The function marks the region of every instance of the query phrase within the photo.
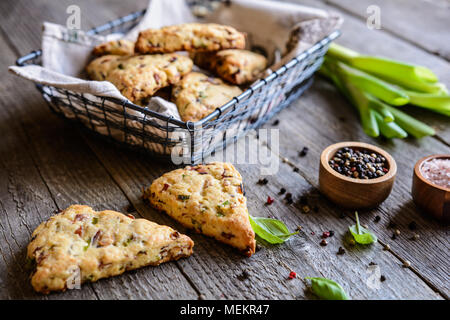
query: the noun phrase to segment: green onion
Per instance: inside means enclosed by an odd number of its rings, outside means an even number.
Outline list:
[[[434,129],[424,123],[405,113],[396,108],[390,106],[386,106],[395,117],[395,122],[402,128],[410,134],[416,138],[421,138],[425,136],[430,136],[435,134]]]
[[[421,93],[410,91],[405,90],[406,94],[410,97],[410,103],[414,105],[429,109],[429,110],[443,114],[450,117],[450,96],[445,94],[437,93],[439,94]]]
[[[408,134],[398,125],[394,122],[385,122],[382,116],[377,112],[375,112],[375,117],[377,121],[380,130],[383,135],[387,138],[403,138],[407,137]]]

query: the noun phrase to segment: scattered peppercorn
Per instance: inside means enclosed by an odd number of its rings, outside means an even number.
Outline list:
[[[311,208],[307,205],[304,205],[302,208],[303,213],[309,213],[310,209]]]
[[[389,222],[388,228],[396,228],[397,224],[396,226],[396,223],[395,223],[391,221],[392,222]]]
[[[295,172],[299,172],[299,168],[298,167],[294,167],[293,171]]]
[[[259,179],[257,183],[261,185],[266,185],[268,183],[268,179],[266,178],[262,178],[264,179]]]
[[[308,200],[306,196],[301,196],[299,200],[300,204],[305,205],[309,204],[308,203]]]
[[[274,199],[269,196],[267,198],[267,204],[269,205],[273,203],[274,201]]]
[[[292,199],[292,193],[287,193],[285,197],[287,199]]]
[[[303,157],[306,156],[309,150],[309,148],[307,147],[303,147],[303,148],[299,153],[299,157]]]
[[[387,251],[390,250],[390,245],[388,244],[386,244],[383,249]]]
[[[354,239],[350,239],[349,242],[350,245],[353,246],[356,244],[356,243]]]
[[[250,276],[250,274],[245,270],[243,270],[241,274],[237,276],[238,280],[243,281],[249,278]]]
[[[339,217],[340,219],[344,219],[346,217],[345,213],[341,213]]]
[[[393,235],[391,237],[392,240],[395,240],[396,239],[396,235],[394,232]]]
[[[198,300],[204,300],[207,298],[202,294],[201,293],[198,297]]]
[[[303,230],[302,229],[302,227],[301,226],[297,226],[296,230],[299,231]]]
[[[321,246],[326,246],[328,244],[326,240],[324,239],[322,239],[320,243]]]
[[[370,262],[369,265],[370,266],[374,266],[378,264],[374,262]]]
[[[420,239],[420,235],[418,234],[414,234],[414,237],[413,235],[412,240],[416,240]]]
[[[313,208],[313,211],[317,213],[318,211],[319,213],[319,208],[316,204]]]
[[[324,233],[323,231],[322,238],[325,238],[323,239],[330,237],[330,232],[326,231]]]
[[[411,264],[408,260],[405,260],[403,263],[403,267],[408,268],[412,265]]]
[[[292,279],[296,278],[296,273],[293,271],[291,271],[289,275],[288,279],[292,280]]]
[[[277,118],[272,124],[273,126],[277,126],[279,124],[279,120]]]
[[[359,150],[355,150],[351,148],[345,147],[337,151],[333,158],[329,160],[329,164],[332,169],[341,174],[349,177],[361,179],[372,179],[380,177],[384,175],[388,172],[387,163],[386,159],[380,155],[363,149]]]
[[[343,247],[339,247],[337,254],[340,255],[346,254],[344,253],[346,252],[345,249]]]
[[[281,188],[279,194],[281,194],[281,195],[285,193],[286,191],[286,189],[285,188]]]
[[[383,282],[386,280],[386,277],[383,275],[380,276],[380,281]]]
[[[135,212],[136,210],[132,204],[129,204],[126,209],[126,210],[128,213]]]
[[[379,222],[381,219],[382,218],[378,215],[377,215],[374,220],[374,222]]]
[[[411,221],[413,222],[410,222],[408,226],[410,230],[416,230],[417,228],[417,223],[415,221]]]
[[[311,235],[315,235],[315,232],[313,231],[312,230]]]
[[[329,237],[333,237],[335,233],[334,231],[330,230],[329,233]]]
[[[400,235],[401,233],[399,229],[396,229],[395,232],[396,235]]]

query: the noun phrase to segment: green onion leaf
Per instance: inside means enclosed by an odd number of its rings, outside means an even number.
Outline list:
[[[284,242],[290,238],[293,235],[297,234],[298,232],[291,233],[283,222],[275,219],[260,217],[253,217],[249,215],[250,223],[256,235],[263,239],[271,244],[279,244]]]
[[[403,129],[408,133],[417,138],[421,138],[425,136],[430,136],[435,134],[434,129],[424,123],[420,121],[400,110],[396,108],[390,106],[386,106],[389,110],[395,117],[395,122]]]
[[[353,237],[355,241],[356,242],[360,244],[371,244],[377,242],[377,238],[375,234],[374,234],[369,230],[361,226],[360,226],[358,214],[359,213],[355,212],[356,220],[356,224],[349,227],[349,230]]]
[[[450,96],[446,94],[438,93],[421,93],[410,91],[405,90],[406,94],[410,97],[410,104],[422,107],[445,115],[450,117]]]
[[[339,73],[344,77],[346,81],[351,83],[363,91],[367,92],[389,104],[397,106],[407,104],[409,101],[409,97],[401,90],[382,80],[362,71],[353,68],[343,63],[339,62],[338,61],[337,65]]]
[[[307,277],[304,279],[309,279],[311,282],[311,289],[314,294],[321,299],[326,300],[349,300],[348,296],[342,286],[332,280],[324,278],[316,277]]]

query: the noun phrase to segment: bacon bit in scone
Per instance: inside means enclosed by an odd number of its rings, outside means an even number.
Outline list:
[[[74,219],[74,222],[78,221],[82,221],[87,218],[86,217],[86,216],[82,214],[77,214]]]
[[[208,173],[204,168],[200,167],[195,170],[200,174],[208,174]]]
[[[236,236],[230,233],[223,232],[221,233],[222,237],[223,237],[229,240],[234,237]]]
[[[96,246],[97,243],[99,239],[102,235],[103,232],[100,230],[98,230],[92,239],[91,244],[93,245],[91,246]]]
[[[169,187],[169,184],[165,183],[162,189],[162,191],[166,191]]]
[[[128,217],[132,219],[136,219],[135,218],[133,215],[129,214],[127,214],[127,218]]]
[[[173,240],[177,239],[180,235],[179,232],[175,231],[176,232],[171,233],[170,238]]]
[[[80,236],[81,238],[82,236],[82,226],[80,226],[74,233]]]
[[[291,271],[289,275],[288,279],[291,280],[295,278],[296,278],[296,272],[292,271]]]
[[[267,198],[267,204],[269,205],[273,203],[274,201],[274,199],[269,196]]]

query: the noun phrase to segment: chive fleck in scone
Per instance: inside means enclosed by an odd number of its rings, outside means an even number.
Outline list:
[[[167,173],[155,180],[149,188],[144,191],[144,197],[157,209],[165,212],[185,226],[237,248],[250,257],[255,251],[255,234],[250,224],[246,198],[243,193],[242,177],[232,164],[217,162],[204,165],[190,166],[183,169],[178,169]]]
[[[115,55],[128,56],[134,54],[134,48],[135,44],[133,41],[122,39],[118,40],[115,40],[104,43],[97,46],[93,49],[93,54],[97,56],[110,55]]]
[[[135,51],[141,53],[166,53],[180,51],[214,51],[234,48],[241,49],[245,48],[245,36],[244,34],[229,26],[214,24],[187,23],[185,24],[175,25],[164,27],[160,29],[150,29],[140,32],[135,47]]]
[[[65,290],[70,280],[77,271],[80,276],[80,282],[92,281],[121,274],[127,270],[131,270],[150,265],[158,265],[164,262],[177,259],[191,255],[194,242],[188,237],[181,234],[169,227],[160,225],[144,219],[138,219],[113,211],[105,211],[97,212],[88,206],[78,205],[72,205],[60,213],[53,216],[47,221],[39,225],[32,235],[32,239],[28,247],[27,257],[36,262],[36,269],[31,279],[32,285],[37,292],[47,293],[54,291]]]
[[[265,69],[267,65],[267,59],[262,55],[246,50],[231,49],[215,52],[199,52],[193,54],[193,59],[195,64],[214,73],[223,79],[238,85],[254,81]]]
[[[204,74],[195,72],[191,72],[182,78],[180,82],[173,87],[172,94],[172,98],[177,106],[180,116],[183,121],[198,121],[212,112],[217,108],[220,107],[234,97],[242,93],[241,89],[236,86],[226,84],[221,79],[208,76]]]
[[[113,55],[107,55],[94,59],[86,68],[88,74],[91,79],[101,81],[105,80],[113,83],[124,96],[133,102],[139,104],[145,104],[147,99],[153,95],[158,90],[162,88],[179,82],[182,76],[190,72],[192,68],[193,64],[192,60],[188,57],[173,53],[171,54],[139,55],[130,57]]]

